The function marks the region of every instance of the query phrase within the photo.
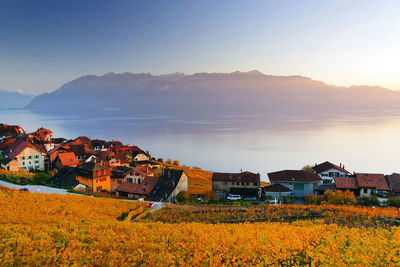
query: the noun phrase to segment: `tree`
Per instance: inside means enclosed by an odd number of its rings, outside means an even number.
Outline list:
[[[164,159],[162,158],[158,158],[157,161],[162,162],[164,162]]]
[[[311,165],[305,165],[301,170],[309,172],[314,174],[314,172]]]
[[[178,160],[174,160],[173,163],[173,165],[180,166],[180,162]]]
[[[190,195],[188,191],[182,191],[178,193],[176,197],[176,199],[178,203],[182,203],[187,201],[190,200]]]
[[[165,163],[170,164],[172,164],[172,159],[167,159],[165,162]]]

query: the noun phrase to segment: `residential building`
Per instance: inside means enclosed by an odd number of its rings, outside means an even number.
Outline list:
[[[260,187],[260,174],[257,174],[247,171],[239,173],[222,173],[214,172],[212,176],[212,190],[217,192],[221,192],[237,194],[249,196],[250,195],[254,196],[258,196],[259,191]]]
[[[327,161],[312,167],[312,168],[316,174],[320,176],[322,179],[324,184],[332,183],[333,182],[333,178],[338,177],[348,177],[352,174],[344,168],[340,162],[339,166],[332,163],[328,161]]]
[[[65,153],[62,153],[58,154],[55,160],[55,164],[56,168],[60,170],[61,169],[68,166],[71,167],[75,167],[79,165],[80,163],[73,152],[69,152]]]
[[[292,195],[292,190],[289,188],[280,184],[274,184],[262,188],[263,193],[264,195],[273,197],[274,199],[278,199],[282,196],[288,196]]]
[[[75,154],[78,160],[78,161],[83,162],[85,161],[85,158],[87,154],[93,154],[94,151],[93,150],[89,145],[85,144],[69,144],[68,146],[71,151]]]
[[[91,162],[87,162],[76,168],[76,180],[81,184],[85,186],[87,191],[95,193],[96,192],[100,192],[104,190],[107,191],[111,191],[111,168],[104,165],[100,163]]]
[[[273,172],[267,174],[271,185],[278,184],[282,185],[288,188],[293,192],[293,196],[296,197],[301,198],[307,195],[314,194],[314,190],[318,185],[322,184],[322,180],[320,176],[310,172],[302,170],[285,170],[281,171]]]
[[[10,136],[14,137],[22,135],[25,133],[22,127],[15,125],[11,125],[0,123],[0,137],[5,136]]]
[[[383,174],[360,173],[356,173],[355,177],[343,178],[334,178],[336,187],[339,190],[349,190],[354,192],[356,196],[364,196],[362,195],[369,196],[376,195],[382,199],[387,198],[390,188]]]
[[[387,175],[386,178],[388,182],[390,189],[394,194],[400,194],[400,174],[398,173],[392,173],[391,175]]]
[[[15,142],[4,151],[4,159],[15,159],[18,163],[19,168],[27,171],[38,170],[42,171],[46,170],[45,165],[45,160],[46,154],[44,153],[34,145],[30,143],[23,140],[19,140]]]
[[[360,196],[365,195],[370,196],[374,194],[375,194],[379,197],[387,197],[387,194],[390,190],[389,186],[385,178],[384,174],[359,173],[356,173],[356,177],[358,184],[360,188]]]
[[[12,158],[6,158],[8,159],[4,159],[1,163],[1,167],[6,170],[14,172],[16,172],[20,170],[19,165],[17,160]]]
[[[42,127],[33,132],[34,133],[29,133],[28,137],[32,139],[36,142],[46,142],[51,141],[52,137],[52,133],[54,133],[50,130]]]
[[[168,169],[164,169],[161,176],[160,176],[156,185],[147,198],[152,201],[161,201],[176,202],[176,196],[179,192],[188,190],[188,177],[184,171],[182,170]]]
[[[148,176],[144,178],[143,182],[139,184],[124,182],[118,186],[115,190],[116,191],[118,196],[122,197],[133,198],[147,198],[150,193],[151,193],[158,183],[159,177],[152,176]]]

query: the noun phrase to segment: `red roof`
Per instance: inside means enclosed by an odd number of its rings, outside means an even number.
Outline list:
[[[139,173],[143,176],[148,176],[154,173],[154,171],[152,169],[147,166],[140,166],[142,167],[137,167],[133,168],[133,170]]]
[[[336,169],[343,172],[350,174],[350,172],[345,169],[344,168],[334,164],[328,161],[327,161],[320,164],[316,165],[313,167],[312,168],[316,173],[320,173],[330,169]]]
[[[60,160],[62,165],[65,166],[74,166],[79,165],[79,162],[76,157],[74,153],[72,152],[68,152],[66,153],[61,153],[57,155],[56,159],[57,161],[57,157]]]
[[[358,183],[361,188],[374,188],[378,190],[385,191],[389,191],[390,189],[383,174],[378,174],[362,173],[358,173],[357,172],[356,177]]]
[[[257,174],[247,171],[240,173],[222,173],[214,172],[212,176],[212,181],[221,181],[226,182],[224,181],[243,182],[253,182],[260,183],[260,174]]]
[[[116,189],[116,191],[121,192],[125,192],[133,194],[143,195],[147,195],[153,190],[157,183],[159,178],[151,176],[148,176],[144,178],[144,179],[141,184],[123,182],[123,183],[119,185]]]
[[[343,190],[350,189],[358,189],[360,188],[358,184],[357,179],[353,177],[343,178],[336,177],[335,179],[334,177],[334,181],[337,189],[345,189]]]
[[[285,170],[281,171],[268,173],[268,177],[271,182],[317,182],[321,181],[321,177],[313,173],[307,171],[301,170]]]
[[[10,146],[9,146],[7,150],[5,150],[4,154],[8,155],[8,157],[13,158],[17,157],[25,148],[29,147],[33,148],[38,151],[38,152],[43,153],[43,152],[32,144],[23,140],[19,140],[15,142]]]

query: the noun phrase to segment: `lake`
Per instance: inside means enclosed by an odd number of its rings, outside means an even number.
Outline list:
[[[260,173],[263,180],[267,180],[265,173],[285,169],[300,169],[306,164],[320,163],[327,160],[337,164],[342,163],[350,172],[376,172],[388,174],[400,171],[400,111],[376,111],[372,110],[349,114],[335,115],[331,114],[297,115],[233,114],[203,118],[188,118],[184,116],[171,115],[131,116],[117,115],[86,118],[84,114],[80,116],[66,116],[44,115],[25,110],[0,110],[0,122],[20,125],[27,131],[32,131],[42,126],[51,129],[54,137],[74,138],[80,136],[110,140],[117,139],[127,144],[136,145],[145,150],[149,150],[152,157],[178,159],[182,165],[199,166],[206,170],[225,172],[238,172],[242,169]]]

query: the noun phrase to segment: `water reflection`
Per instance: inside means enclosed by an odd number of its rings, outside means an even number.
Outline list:
[[[400,160],[397,155],[400,147],[400,112],[391,110],[370,110],[338,115],[320,112],[309,114],[243,114],[235,113],[198,118],[181,115],[144,115],[108,114],[89,118],[85,117],[45,115],[23,110],[0,110],[0,121],[11,124],[21,124],[28,132],[42,126],[52,129],[55,136],[72,138],[83,135],[104,139],[118,139],[130,144],[135,144],[151,152],[153,156],[158,157],[177,159],[183,164],[200,166],[208,170],[231,171],[248,170],[261,173],[262,178],[266,178],[266,172],[284,169],[297,169],[308,163],[321,162],[327,160],[337,163],[344,163],[347,169],[354,171],[391,173],[400,169]]]

